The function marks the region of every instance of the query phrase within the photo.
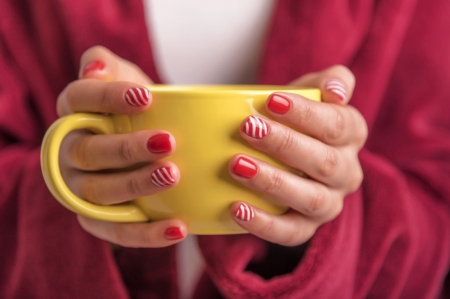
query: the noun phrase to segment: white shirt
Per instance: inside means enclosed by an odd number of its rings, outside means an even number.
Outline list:
[[[273,4],[273,0],[144,0],[144,6],[157,68],[161,77],[166,83],[179,84],[214,84],[253,83],[261,50]]]
[[[263,43],[273,4],[273,0],[143,0],[146,18],[156,67],[161,78],[165,83],[174,84],[250,84],[254,82]],[[178,245],[177,258],[179,273],[180,299],[191,298],[197,282],[203,270],[204,263],[198,249],[195,236],[189,236]]]

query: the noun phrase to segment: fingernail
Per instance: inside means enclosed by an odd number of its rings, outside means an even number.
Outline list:
[[[134,87],[129,89],[128,89],[126,93],[125,94],[125,99],[127,103],[133,106],[144,106],[148,104],[149,100],[149,92],[146,88],[142,88]]]
[[[237,210],[235,214],[236,217],[244,221],[249,221],[253,219],[255,215],[254,209],[246,204],[245,203],[241,203]]]
[[[165,230],[164,237],[168,240],[176,240],[184,238],[184,236],[179,227],[171,227]]]
[[[151,180],[154,185],[158,187],[164,187],[175,184],[175,180],[172,175],[170,167],[162,167],[160,168],[155,170],[152,174],[152,178]]]
[[[338,96],[338,98],[342,101],[344,101],[346,98],[346,93],[345,86],[339,81],[334,79],[328,81],[325,86],[325,90],[326,90]]]
[[[165,153],[170,151],[171,150],[170,135],[168,134],[158,134],[153,136],[148,139],[147,146],[150,152],[155,153]]]
[[[269,97],[268,108],[272,111],[279,114],[285,114],[290,110],[291,106],[291,104],[289,100],[281,96],[276,94],[273,94]]]
[[[237,175],[246,178],[253,178],[257,173],[257,168],[256,164],[252,161],[248,159],[243,157],[239,157],[235,164],[233,168],[233,172]]]
[[[88,73],[92,71],[96,71],[103,70],[105,66],[105,65],[102,61],[98,60],[96,60],[87,64],[84,69],[82,75],[84,76]]]
[[[249,136],[258,139],[260,139],[266,136],[268,132],[268,126],[266,122],[262,119],[260,117],[254,116],[249,116],[246,121],[244,127],[244,132]]]

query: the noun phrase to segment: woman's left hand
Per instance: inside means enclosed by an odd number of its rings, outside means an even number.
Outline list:
[[[231,208],[231,213],[238,224],[251,233],[265,240],[282,245],[291,246],[302,244],[312,237],[320,225],[333,219],[342,211],[345,196],[353,192],[360,186],[363,176],[358,154],[367,137],[367,126],[363,117],[355,108],[347,105],[353,91],[355,83],[354,75],[344,66],[334,66],[321,72],[308,74],[294,81],[291,85],[320,88],[322,93],[322,102],[312,101],[298,95],[287,93],[275,93],[268,98],[266,109],[276,121],[259,116],[251,116],[244,121],[240,131],[241,136],[256,148],[269,154],[288,165],[298,170],[297,174],[280,169],[260,160],[244,155],[238,155],[232,158],[229,164],[230,174],[245,186],[264,193],[291,208],[283,215],[273,215],[243,202],[235,202]],[[254,135],[252,130],[246,131],[245,125],[248,121],[250,125],[267,126],[267,130]]]

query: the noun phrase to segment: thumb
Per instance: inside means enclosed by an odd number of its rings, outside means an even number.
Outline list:
[[[307,74],[293,81],[288,85],[308,87],[320,88],[323,102],[333,103],[342,105],[346,105],[349,101],[352,95],[355,85],[355,78],[352,72],[347,67],[340,65],[335,65],[320,72]]]

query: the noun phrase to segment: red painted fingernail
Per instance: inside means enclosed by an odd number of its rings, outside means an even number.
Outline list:
[[[184,236],[179,227],[171,227],[165,230],[164,237],[168,240],[176,240],[184,238]]]
[[[245,203],[241,203],[237,210],[235,214],[236,217],[244,221],[249,221],[253,219],[255,215],[254,209],[246,204]]]
[[[165,153],[170,151],[171,150],[170,135],[168,134],[158,134],[149,138],[147,144],[148,149],[153,153]]]
[[[243,128],[245,133],[249,136],[258,139],[260,139],[266,136],[268,132],[268,126],[266,122],[261,118],[256,116],[249,116],[246,121]]]
[[[151,180],[154,185],[158,187],[165,187],[171,185],[175,183],[175,180],[172,175],[170,167],[163,167],[156,169],[152,174],[152,178]]]
[[[256,164],[252,161],[243,157],[240,157],[236,162],[233,168],[233,172],[237,175],[246,178],[250,178],[254,177],[257,173],[257,168]]]
[[[268,108],[272,111],[279,114],[284,114],[288,112],[290,110],[291,106],[291,102],[287,99],[281,96],[276,94],[273,94],[269,97]]]
[[[346,98],[346,90],[344,85],[340,81],[333,79],[331,80],[329,80],[325,85],[325,89],[330,92],[334,94],[342,101],[344,101]]]
[[[84,76],[88,73],[92,71],[96,71],[103,70],[105,66],[105,65],[102,61],[96,60],[87,64],[84,69],[82,75]]]
[[[127,90],[125,94],[125,99],[127,103],[133,106],[144,106],[148,104],[149,100],[149,91],[145,88],[141,88],[135,87]]]

